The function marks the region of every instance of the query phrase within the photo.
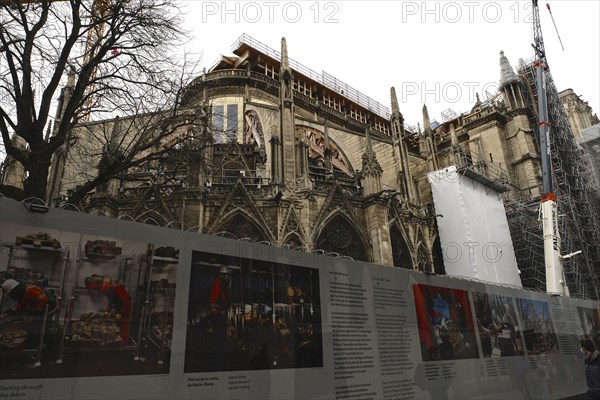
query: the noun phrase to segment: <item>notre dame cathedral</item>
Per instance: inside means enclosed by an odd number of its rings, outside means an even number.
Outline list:
[[[467,113],[447,115],[442,123],[431,121],[424,106],[422,126],[416,128],[405,124],[394,88],[391,88],[390,109],[331,76],[318,74],[289,58],[286,41],[282,38],[280,51],[274,50],[244,34],[236,43],[233,56],[224,56],[216,65],[193,81],[184,94],[184,107],[202,120],[203,138],[192,146],[178,145],[168,157],[128,170],[126,174],[98,188],[87,197],[85,211],[158,225],[312,251],[321,251],[359,260],[435,273],[444,273],[442,248],[437,234],[436,218],[427,173],[452,165],[503,194],[508,212],[536,203],[541,196],[541,167],[530,98],[526,83],[529,66],[523,62],[515,71],[504,54],[500,53],[500,88],[498,94],[483,101],[479,99]],[[49,201],[54,204],[79,183],[83,164],[75,149],[56,154],[49,182]],[[526,237],[529,228],[517,213],[508,216],[519,263],[530,249],[525,241],[521,244],[514,236]],[[16,167],[6,164],[3,173],[3,183],[21,184]],[[90,123],[117,131],[125,119]],[[521,264],[523,282],[530,278],[532,287],[537,276]],[[591,114],[591,110],[575,106],[573,113]],[[102,163],[100,155],[94,162]]]

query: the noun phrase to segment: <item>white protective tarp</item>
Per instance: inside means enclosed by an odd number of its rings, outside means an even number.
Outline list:
[[[457,172],[455,166],[427,174],[431,184],[446,272],[448,275],[472,278],[488,282],[512,285],[522,287],[513,246],[503,203],[498,192]]]

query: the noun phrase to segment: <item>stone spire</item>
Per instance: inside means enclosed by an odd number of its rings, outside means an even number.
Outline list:
[[[371,127],[368,126],[365,133],[365,145],[366,149],[362,156],[362,175],[364,191],[364,195],[367,196],[379,192],[381,189],[381,177],[383,171],[376,157],[372,144],[370,135]]]
[[[471,112],[474,112],[480,109],[482,104],[481,100],[480,99],[479,93],[476,93],[476,101],[471,110]]]
[[[280,76],[280,95],[282,102],[285,107],[290,108],[293,102],[293,96],[292,92],[293,82],[293,76],[292,71],[289,65],[288,51],[285,37],[283,37],[281,41],[281,53]]]
[[[429,171],[433,171],[437,170],[437,163],[436,152],[433,140],[434,133],[431,127],[430,118],[428,112],[427,106],[425,104],[423,107],[423,118],[424,130],[422,134],[419,139],[419,150],[422,155],[426,155],[428,158]]]
[[[501,50],[500,55],[501,76],[500,81],[500,91],[502,92],[504,100],[510,110],[516,110],[526,107],[523,98],[523,93],[520,86],[520,81],[504,54]]]
[[[280,68],[281,72],[285,71],[290,69],[289,62],[287,46],[285,37],[282,37],[281,42],[281,63]]]
[[[503,51],[500,51],[500,65],[501,69],[500,84],[500,88],[501,88],[510,84],[519,82],[519,78],[518,78]]]
[[[426,133],[431,130],[431,125],[427,107],[424,103],[424,105],[422,111],[423,115],[423,119],[424,129],[425,133]]]
[[[110,151],[114,150],[117,145],[118,147],[118,141],[121,130],[121,124],[120,117],[116,116],[114,119],[113,127],[112,128],[110,138],[108,144],[109,148],[109,152]]]
[[[392,130],[392,137],[404,138],[404,117],[400,111],[396,94],[395,88],[391,87],[390,91],[391,103],[391,114],[390,119]]]
[[[281,170],[273,172],[281,175],[275,179],[276,182],[283,183],[290,187],[296,187],[298,181],[302,176],[302,163],[297,160],[299,155],[296,143],[296,132],[294,108],[293,87],[293,75],[289,63],[286,39],[282,37],[281,44],[280,87],[280,149],[279,160],[281,160],[281,165],[276,166]]]
[[[378,166],[379,165],[377,160],[376,155],[373,149],[372,143],[370,135],[371,128],[367,127],[365,135],[365,145],[366,149],[365,152],[362,157],[363,161],[363,167],[365,164],[365,159],[369,163],[375,162]],[[381,170],[381,167],[379,166],[379,170]]]
[[[73,65],[69,65],[69,69],[67,82],[66,86],[70,88],[74,88],[75,87],[76,73],[75,68]]]
[[[405,133],[404,128],[404,119],[399,109],[395,88],[393,86],[390,91],[391,99],[391,106],[392,112],[390,120],[392,132],[394,155],[396,167],[397,180],[400,190],[408,201],[412,201],[415,197],[415,191],[410,170],[409,156],[406,144],[404,140]]]
[[[75,68],[72,64],[68,64],[67,79],[66,85],[61,88],[55,115],[54,123],[52,127],[48,126],[46,137],[56,135],[61,126],[63,117],[76,85],[76,72]],[[55,155],[52,161],[48,179],[47,199],[48,203],[53,202],[60,195],[61,181],[64,174],[66,159],[69,147],[68,143],[65,143]]]
[[[401,115],[398,103],[396,94],[395,87],[391,87],[391,107],[392,115]]]

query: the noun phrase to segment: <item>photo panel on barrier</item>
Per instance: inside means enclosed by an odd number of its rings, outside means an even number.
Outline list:
[[[580,333],[580,339],[586,338],[587,339],[592,339],[595,345],[596,349],[600,349],[600,313],[598,309],[589,308],[581,307],[577,307],[578,314],[581,326]]]
[[[522,334],[522,329],[519,323],[513,298],[499,295],[477,292],[472,292],[473,300],[478,331],[481,343],[483,358],[494,357],[519,356],[525,355]]]
[[[47,229],[8,223],[2,228],[0,277],[3,295],[0,307],[0,351],[3,361],[0,378],[84,377],[89,376],[142,375],[165,373],[169,371],[178,258],[178,250],[146,243],[120,240],[118,238]]]
[[[431,361],[478,358],[479,354],[477,346],[473,319],[467,291],[427,285],[419,284],[413,286],[422,356],[423,361]]]
[[[522,298],[517,300],[518,309],[520,316],[523,333],[526,349],[528,355],[537,355],[546,353],[552,350],[558,350],[558,342],[549,308],[548,303],[543,301]]]
[[[255,370],[316,367],[323,367],[319,273],[317,269],[210,253],[194,251],[192,257],[188,310],[188,321],[185,358],[185,372],[209,372],[243,370]]]

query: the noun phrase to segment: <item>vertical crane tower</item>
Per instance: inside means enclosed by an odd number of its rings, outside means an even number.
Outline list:
[[[533,27],[534,41],[532,45],[536,54],[535,62],[537,85],[538,113],[539,119],[538,123],[540,140],[540,155],[542,163],[542,173],[543,195],[541,202],[541,211],[544,247],[544,256],[546,272],[546,291],[552,295],[569,296],[569,292],[566,282],[562,261],[563,257],[560,253],[560,237],[558,227],[557,198],[554,192],[552,172],[552,164],[550,142],[550,131],[551,127],[549,121],[546,84],[546,72],[548,68],[539,13],[538,0],[533,0]]]

